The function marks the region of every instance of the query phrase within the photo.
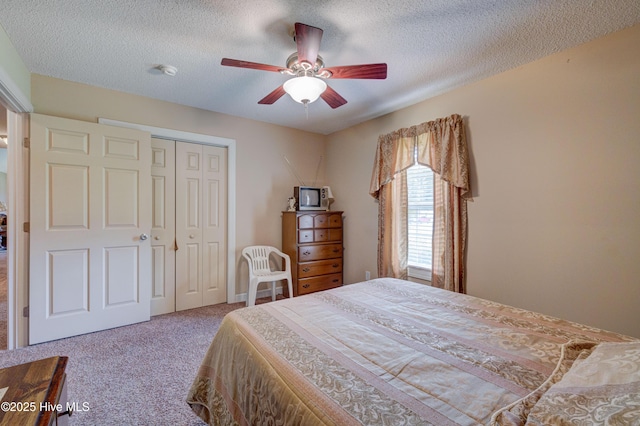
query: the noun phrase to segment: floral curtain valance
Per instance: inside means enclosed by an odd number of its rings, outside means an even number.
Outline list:
[[[414,154],[417,149],[417,162],[430,168],[439,175],[441,179],[461,189],[462,194],[465,198],[469,196],[468,154],[463,122],[461,115],[455,114],[448,117],[434,120],[410,127],[401,129],[379,137],[370,188],[370,194],[378,200],[381,188],[392,180],[396,174],[406,169],[414,164]]]

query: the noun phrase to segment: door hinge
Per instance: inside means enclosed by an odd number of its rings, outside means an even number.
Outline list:
[[[23,147],[28,148],[30,148],[30,138],[26,137],[25,137],[23,141]]]
[[[30,232],[30,224],[29,222],[25,222],[24,224],[23,222],[23,232],[28,232],[26,233]]]
[[[23,309],[23,317],[28,318],[29,316],[29,306],[25,306]]]

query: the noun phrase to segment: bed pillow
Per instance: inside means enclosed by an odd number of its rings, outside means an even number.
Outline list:
[[[575,424],[588,425],[640,425],[640,342],[629,343],[599,343],[587,358],[576,360],[568,372],[564,374],[561,380],[551,386],[538,400],[528,414],[526,425]]]
[[[542,396],[570,370],[574,363],[587,358],[598,344],[594,342],[580,341],[571,341],[562,345],[559,360],[552,374],[536,389],[524,397],[500,409],[493,414],[490,422],[490,426],[523,426],[526,422],[531,410],[538,402]]]

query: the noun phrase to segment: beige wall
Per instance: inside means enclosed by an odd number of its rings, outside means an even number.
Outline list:
[[[327,171],[336,201],[333,207],[345,210],[346,282],[364,280],[364,270],[376,271],[377,206],[368,193],[377,135],[455,113],[465,116],[471,150],[472,184],[475,201],[469,204],[468,293],[513,305],[640,337],[640,54],[640,25],[563,52],[329,136],[327,152]]]
[[[0,26],[0,72],[15,85],[17,90],[29,100],[30,95],[30,74],[26,66],[16,51],[4,29]],[[19,93],[12,93],[15,97]]]
[[[299,183],[282,157],[286,156],[302,179],[309,182],[314,179],[320,156],[324,155],[325,137],[282,127],[123,93],[75,83],[38,75],[32,75],[32,102],[37,113],[93,122],[97,122],[98,117],[227,138],[236,140],[237,170],[237,214],[236,218],[237,292],[241,293],[246,291],[248,279],[246,265],[241,259],[240,251],[247,245],[264,244],[281,247],[281,211],[286,209],[287,198],[292,195],[293,187]],[[319,180],[323,183],[326,160],[320,166]]]

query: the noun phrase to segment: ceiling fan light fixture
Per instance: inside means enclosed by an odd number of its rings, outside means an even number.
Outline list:
[[[327,88],[327,84],[319,78],[307,76],[298,76],[300,77],[295,77],[285,82],[283,86],[284,90],[297,102],[305,104],[314,102]]]

